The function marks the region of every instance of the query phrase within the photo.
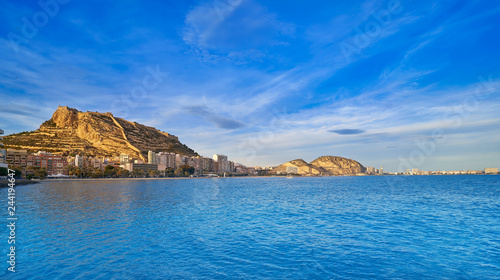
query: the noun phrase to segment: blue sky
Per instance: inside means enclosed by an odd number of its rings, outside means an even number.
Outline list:
[[[500,57],[499,53],[500,3],[496,1],[350,1],[268,1],[246,0],[186,1],[45,1],[46,8],[33,1],[3,1],[0,13],[0,50],[2,57],[0,68],[0,123],[6,134],[33,130],[50,117],[59,104],[85,111],[111,112],[116,116],[146,124],[179,136],[181,141],[206,157],[218,152],[246,165],[276,165],[298,157],[310,161],[321,155],[336,155],[356,159],[366,166],[381,166],[390,171],[412,167],[427,170],[482,169],[486,167],[500,167]]]

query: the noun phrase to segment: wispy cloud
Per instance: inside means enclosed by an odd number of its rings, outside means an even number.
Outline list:
[[[244,124],[238,121],[227,118],[219,115],[215,113],[205,106],[191,106],[185,108],[187,113],[202,116],[205,120],[210,122],[214,124],[218,127],[224,129],[236,129],[244,127]]]
[[[19,104],[7,103],[8,104],[3,104],[3,108],[0,112],[0,114],[12,114],[25,116],[36,117],[40,114],[40,109],[36,107],[33,107]]]
[[[185,20],[185,26],[183,30],[183,41],[192,48],[193,52],[201,57],[206,61],[221,60],[232,61],[238,64],[244,64],[247,60],[252,61],[270,57],[264,52],[267,47],[289,44],[284,39],[289,36],[293,36],[295,29],[294,25],[279,20],[276,14],[268,12],[266,8],[250,0],[205,1],[204,2],[190,10],[187,14]]]
[[[335,133],[341,135],[352,135],[361,134],[365,132],[365,130],[359,129],[340,129],[336,130],[327,130],[330,132]]]

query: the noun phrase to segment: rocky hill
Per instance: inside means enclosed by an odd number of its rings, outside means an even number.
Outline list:
[[[281,173],[286,173],[287,167],[297,167],[298,174],[310,176],[315,175],[352,175],[365,172],[366,168],[361,164],[354,160],[336,156],[322,156],[309,163],[301,159],[298,159],[287,162],[273,169],[272,172]]]
[[[336,156],[322,156],[309,163],[312,165],[317,167],[322,168],[328,172],[328,174],[335,175],[341,175],[362,173],[366,171],[366,169],[363,165],[358,162],[354,160]]]
[[[198,154],[179,141],[177,137],[148,126],[115,117],[110,113],[82,112],[72,108],[59,106],[50,120],[43,123],[38,130],[15,134],[4,137],[5,148],[27,149],[33,151],[43,150],[57,154],[67,155],[74,153],[87,156],[110,157],[115,157],[122,153],[128,154],[136,158],[147,159],[147,154],[149,150],[156,152],[172,152],[192,156]]]
[[[297,159],[285,163],[273,169],[273,172],[280,173],[287,173],[287,167],[297,167],[297,173],[303,175],[320,175],[325,174],[328,172],[327,171],[321,168],[319,168],[308,163],[302,159]]]

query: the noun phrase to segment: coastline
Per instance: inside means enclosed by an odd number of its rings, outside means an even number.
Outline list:
[[[175,180],[198,179],[219,179],[242,178],[287,178],[284,176],[237,176],[233,177],[163,177],[157,178],[153,177],[141,178],[64,178],[50,179],[36,180],[20,179],[16,179],[15,184],[17,186],[22,185],[26,185],[37,184],[41,182],[54,182],[61,181],[65,182],[74,181],[109,181],[132,180]],[[471,175],[500,175],[498,174],[458,174],[436,175],[432,174],[430,175],[387,175],[385,176],[397,177],[404,176],[402,177],[425,176],[448,176]],[[342,176],[295,176],[292,178],[319,178],[342,177],[362,177],[357,175],[344,175]],[[0,188],[7,188],[9,183],[8,180],[0,180]],[[377,176],[365,176],[368,177],[379,177]]]
[[[131,180],[175,180],[198,179],[220,179],[225,178],[223,179],[232,178],[267,178],[272,176],[236,176],[234,177],[161,177],[157,178],[153,177],[141,178],[73,178],[68,178],[48,179],[44,179],[39,182],[48,181],[108,181]],[[280,176],[274,176],[277,177],[282,177]]]
[[[39,180],[35,180],[21,179],[16,179],[15,182],[15,186],[24,185],[36,184],[40,182]],[[1,180],[0,183],[0,188],[5,188],[10,187],[8,186],[9,182],[8,180],[7,180]]]
[[[32,183],[25,183],[27,184],[31,184],[50,181],[51,182],[62,181],[66,182],[73,181],[109,181],[132,180],[175,180],[198,179],[218,179],[241,178],[285,178],[285,176],[235,176],[233,177],[163,177],[157,178],[153,177],[141,178],[66,178],[48,179],[48,178],[41,180],[37,180]],[[22,180],[29,181],[31,180],[22,179]],[[16,184],[17,186],[17,181],[21,179],[16,180]],[[5,183],[8,184],[8,182]]]

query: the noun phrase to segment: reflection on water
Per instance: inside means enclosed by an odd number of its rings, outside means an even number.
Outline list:
[[[2,279],[70,279],[80,277],[84,279],[127,279],[206,278],[243,279],[366,278],[379,279],[396,278],[493,278],[500,275],[500,193],[499,176],[423,176],[419,177],[351,177],[319,178],[239,178],[184,180],[115,180],[47,181],[37,185],[17,187],[18,225],[18,274],[4,272]],[[6,205],[6,189],[1,189],[0,203]],[[9,247],[5,245],[0,248],[4,257]],[[8,236],[4,227],[1,236]]]

